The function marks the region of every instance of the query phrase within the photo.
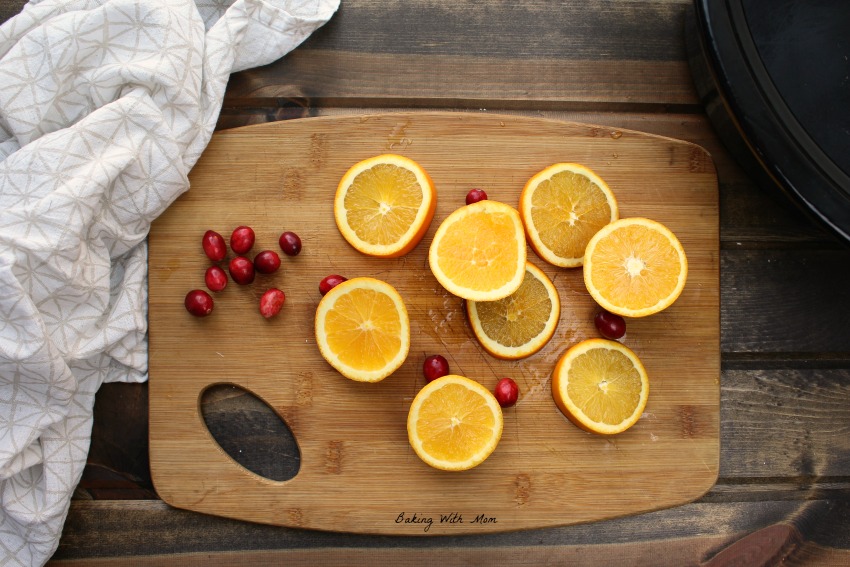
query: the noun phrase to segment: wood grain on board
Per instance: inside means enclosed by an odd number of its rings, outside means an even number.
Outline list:
[[[720,389],[718,195],[714,164],[702,147],[672,139],[605,127],[504,115],[441,113],[392,113],[380,115],[317,118],[248,127],[217,133],[190,176],[191,189],[154,223],[150,237],[150,451],[152,480],[161,499],[177,507],[262,523],[347,532],[416,535],[483,533],[579,523],[658,509],[695,500],[713,486],[719,470]],[[495,360],[478,347],[464,319],[461,301],[439,287],[427,267],[427,246],[440,221],[460,205],[470,187],[484,187],[492,198],[515,205],[524,182],[534,173],[557,161],[576,161],[591,167],[607,181],[618,198],[622,216],[646,216],[665,223],[680,237],[691,267],[686,290],[674,306],[658,315],[630,322],[626,343],[640,355],[650,375],[651,391],[646,414],[632,430],[612,438],[580,432],[560,415],[550,396],[550,372],[567,346],[595,335],[592,323],[594,305],[583,287],[580,270],[557,269],[529,255],[553,279],[562,297],[562,318],[553,340],[539,353],[518,363]],[[453,370],[492,387],[500,376],[514,376],[521,389],[519,404],[505,413],[505,431],[497,451],[478,468],[462,473],[436,472],[420,461],[407,444],[405,422],[410,401],[423,384],[421,361],[432,352],[446,355]],[[367,258],[350,248],[340,236],[333,221],[332,198],[341,175],[356,161],[384,152],[401,153],[418,161],[436,181],[439,207],[427,236],[411,254],[396,260]],[[354,383],[340,376],[320,357],[313,338],[313,315],[319,299],[318,281],[328,273],[377,276],[398,288],[411,314],[412,345],[409,358],[397,372],[379,384]],[[263,399],[290,427],[300,450],[300,471],[291,481],[275,482],[247,471],[218,447],[202,420],[199,401],[208,386],[233,383]],[[200,248],[200,237],[207,228],[226,234],[242,223],[255,227],[258,239],[254,251],[275,247],[281,231],[294,229],[305,243],[298,258],[284,257],[281,271],[242,288],[232,283],[217,297],[214,315],[202,320],[189,316],[181,304],[187,291],[202,286],[207,261]],[[266,322],[257,311],[258,296],[273,284],[287,292],[287,302],[279,317]]]

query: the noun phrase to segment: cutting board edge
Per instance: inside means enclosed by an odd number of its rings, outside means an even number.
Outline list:
[[[500,527],[481,524],[476,527],[467,524],[462,528],[447,529],[438,527],[426,532],[414,526],[408,528],[403,522],[400,527],[389,529],[342,529],[318,524],[310,525],[294,521],[271,522],[266,519],[247,517],[241,514],[224,511],[213,508],[208,509],[163,496],[158,490],[154,481],[154,488],[164,503],[173,508],[199,514],[282,528],[304,530],[327,533],[337,533],[364,536],[417,537],[417,538],[461,536],[483,536],[496,534],[513,533],[535,530],[560,528],[612,521],[649,514],[693,504],[713,489],[719,477],[719,467],[709,482],[695,490],[689,495],[654,506],[649,506],[636,510],[574,521],[562,520],[547,522],[538,522],[531,526],[523,525]]]
[[[623,135],[628,135],[667,141],[692,147],[699,150],[707,157],[712,168],[711,173],[716,174],[716,166],[709,150],[700,144],[674,137],[627,128],[616,127],[599,123],[592,123],[544,117],[527,116],[496,112],[481,113],[424,110],[420,111],[378,111],[373,113],[363,112],[343,116],[337,115],[311,116],[256,124],[252,124],[216,131],[213,136],[242,135],[256,130],[275,129],[296,121],[307,123],[315,121],[352,121],[385,120],[412,117],[432,117],[440,119],[475,120],[485,119],[497,122],[506,120],[518,122],[571,126],[604,132],[619,138]]]

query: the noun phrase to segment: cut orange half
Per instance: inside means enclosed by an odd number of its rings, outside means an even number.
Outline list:
[[[682,292],[686,282],[688,270],[687,258],[680,242],[668,228],[658,222],[643,218],[627,218],[612,223],[603,228],[590,241],[586,250],[583,272],[585,284],[590,294],[599,305],[610,312],[629,317],[642,317],[656,313],[672,305]]]
[[[401,297],[394,288],[385,282],[367,277],[349,279],[333,288],[320,300],[315,317],[315,336],[320,351],[325,360],[344,376],[356,381],[377,382],[387,377],[402,365],[408,355],[410,343],[410,328],[407,310]]]
[[[588,241],[602,227],[618,218],[618,207],[614,194],[603,180],[587,167],[573,163],[560,163],[548,167],[535,175],[527,182],[520,196],[519,210],[525,227],[529,243],[537,255],[546,262],[561,267],[581,267]]]
[[[415,397],[410,408],[407,423],[409,442],[414,451],[425,463],[440,470],[457,471],[470,469],[482,463],[496,448],[501,437],[503,426],[502,411],[494,395],[479,383],[463,376],[447,375],[428,383]]]
[[[357,163],[346,172],[339,183],[334,202],[334,215],[338,229],[347,242],[364,254],[381,257],[397,257],[406,254],[417,245],[429,228],[436,206],[436,194],[432,180],[424,169],[416,162],[408,158],[393,154],[383,154]]]
[[[560,316],[560,299],[557,290],[545,273],[528,261],[523,281],[517,291],[507,297],[500,300],[484,302],[466,301],[467,315],[474,334],[481,345],[490,354],[501,359],[518,359],[530,356],[545,346],[555,332]]]
[[[638,421],[645,409],[649,392],[649,381],[644,367],[635,353],[621,343],[604,339],[588,339],[570,348],[560,359],[553,372],[552,387],[554,402],[569,420],[584,430],[601,434],[616,434],[625,431]]]
[[[526,243],[522,224],[518,211],[507,205],[493,200],[484,200],[457,209],[444,220],[436,231],[429,250],[429,264],[432,272],[440,284],[451,293],[468,300],[479,301],[491,301],[501,299],[516,291],[522,282],[525,273],[526,257]]]

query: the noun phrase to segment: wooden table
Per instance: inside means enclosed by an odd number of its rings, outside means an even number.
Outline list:
[[[477,113],[506,113],[604,125],[653,133],[693,142],[708,149],[717,167],[720,194],[721,458],[718,484],[696,502],[666,510],[589,524],[489,535],[428,538],[350,535],[256,525],[173,509],[159,500],[150,480],[147,447],[147,385],[106,384],[98,394],[89,462],[70,509],[53,565],[90,564],[95,557],[109,564],[159,565],[300,564],[316,563],[368,565],[389,561],[411,564],[541,564],[747,565],[850,564],[850,313],[850,249],[788,204],[779,192],[758,187],[719,141],[696,96],[687,61],[684,33],[687,0],[531,2],[345,1],[332,20],[292,53],[274,65],[234,75],[229,85],[218,128],[313,116],[435,109]],[[264,456],[286,442],[261,405],[239,392],[223,390],[205,398],[204,413],[223,446],[246,464],[271,476],[288,474]],[[22,5],[21,0],[0,0],[0,19],[11,17]],[[244,440],[246,427],[267,433]]]

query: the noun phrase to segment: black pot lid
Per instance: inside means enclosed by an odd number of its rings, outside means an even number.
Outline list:
[[[850,243],[850,0],[694,0],[694,25],[702,57],[697,66],[692,52],[691,62],[699,94],[708,106],[713,95],[722,101],[708,112],[716,128],[728,130],[720,136],[726,141],[734,129],[744,143],[730,149],[745,165],[755,160],[774,184]],[[729,116],[718,118],[719,110]]]

